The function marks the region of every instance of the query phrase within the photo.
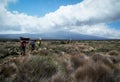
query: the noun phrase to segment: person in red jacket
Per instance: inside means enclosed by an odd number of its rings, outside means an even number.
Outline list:
[[[20,42],[21,52],[22,55],[25,55],[26,51],[26,41],[25,40],[21,40]]]

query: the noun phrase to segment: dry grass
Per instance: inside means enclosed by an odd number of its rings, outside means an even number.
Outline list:
[[[113,64],[113,62],[110,57],[110,56],[98,53],[96,54],[95,54],[91,56],[92,60],[94,60],[96,62],[102,62],[107,65],[109,65]]]
[[[88,63],[89,62],[91,62],[91,60],[89,59],[90,58],[85,55],[81,54],[82,55],[77,55],[71,56],[71,61],[74,69],[76,69],[80,66],[82,66]]]
[[[63,75],[59,73],[58,73],[52,76],[52,82],[65,82],[65,78],[64,75]]]
[[[74,76],[75,82],[112,82],[111,75],[112,77],[112,70],[107,66],[102,63],[97,64],[99,63],[90,63],[92,64],[87,64],[83,66],[78,68],[75,72]]]
[[[28,60],[28,61],[23,64],[21,64],[18,66],[20,73],[18,76],[19,78],[16,79],[21,81],[22,77],[24,77],[23,81],[24,80],[25,81],[36,82],[40,80],[40,79],[44,77],[44,78],[48,78],[55,74],[57,71],[57,66],[54,62],[52,58],[48,56],[49,57],[46,57],[42,56],[44,57],[40,56],[31,56]]]
[[[114,50],[110,51],[107,53],[107,54],[111,56],[119,56],[120,55],[118,51]]]
[[[0,52],[1,56],[3,56],[7,53],[10,53],[10,55],[5,57],[6,58],[1,58],[0,63],[0,82],[120,82],[120,47],[115,45],[118,45],[120,42],[108,41],[85,41],[77,42],[79,41],[68,43],[64,41],[63,42],[57,41],[53,42],[47,41],[46,42],[42,42],[42,44],[40,48],[35,48],[37,49],[32,52],[31,53],[28,47],[26,56],[22,56],[18,55],[16,56],[12,54],[15,54],[10,52],[14,52],[19,54],[19,47],[18,42],[5,42],[0,42],[0,45],[2,45],[2,47],[0,47],[0,50],[4,50]]]
[[[10,63],[12,62],[8,63],[7,63],[0,66],[0,81],[4,82],[4,81],[8,82],[12,82],[16,77],[18,73],[18,67],[14,64],[16,63]]]

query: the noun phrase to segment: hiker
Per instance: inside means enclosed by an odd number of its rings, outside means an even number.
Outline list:
[[[21,40],[20,42],[21,52],[22,55],[25,55],[26,49],[26,41],[25,40]]]
[[[34,40],[30,42],[31,49],[32,51],[35,50],[36,40]]]
[[[40,47],[41,45],[41,37],[37,42],[37,46]]]

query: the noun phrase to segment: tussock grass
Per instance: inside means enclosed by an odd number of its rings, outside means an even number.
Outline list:
[[[82,55],[77,55],[71,56],[71,60],[73,68],[76,69],[80,66],[82,66],[87,63],[92,61],[85,55],[81,54]]]
[[[93,61],[98,62],[102,62],[107,65],[109,65],[113,64],[113,62],[110,57],[110,56],[99,53],[95,54],[94,53],[91,57]]]
[[[0,63],[0,82],[120,82],[120,53],[119,55],[120,48],[119,46],[115,46],[120,42],[99,41],[79,41],[68,43],[67,42],[55,41],[56,42],[44,41],[46,42],[42,42],[42,46],[31,52],[28,47],[27,49],[26,56],[15,56],[13,52],[17,52],[19,55],[19,46],[17,42],[7,42],[5,45],[5,42],[0,43],[1,46],[0,49],[4,51],[0,51],[1,56],[6,54],[4,53],[8,53],[13,56],[11,56],[5,57]],[[8,51],[8,52],[5,51],[9,50]]]
[[[115,50],[112,50],[107,53],[107,54],[111,56],[119,56],[120,55],[119,52]]]
[[[65,78],[64,75],[60,74],[62,73],[58,73],[52,76],[52,82],[65,82]]]
[[[55,64],[53,59],[49,56],[45,57],[47,56],[32,56],[23,64],[24,63],[19,63],[18,67],[19,71],[19,73],[16,80],[20,82],[27,82],[25,81],[34,82],[39,82],[37,81],[41,80],[41,78],[48,78],[55,74],[57,71],[57,65]]]
[[[120,63],[120,55],[118,51],[114,50],[110,51],[106,54],[109,55],[110,55],[111,59],[114,63]]]
[[[74,76],[75,82],[113,82],[111,78],[112,74],[112,70],[107,66],[102,63],[97,64],[99,63],[92,63],[88,65],[89,64],[87,64],[78,68],[75,72]]]
[[[3,82],[12,82],[16,77],[18,73],[18,69],[16,65],[14,64],[16,63],[10,63],[12,62],[8,63],[10,62],[7,63],[0,66],[0,81]]]

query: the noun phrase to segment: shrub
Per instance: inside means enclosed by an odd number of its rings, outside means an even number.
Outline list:
[[[20,64],[19,67],[20,74],[19,74],[17,79],[15,80],[22,82],[27,82],[25,81],[34,82],[38,82],[41,78],[45,77],[43,78],[49,78],[50,77],[57,72],[57,66],[54,61],[50,56],[31,56],[28,60],[28,61],[23,64]]]
[[[38,55],[45,56],[53,54],[49,51],[51,50],[46,49],[42,49],[40,50],[35,50],[30,53],[33,55]]]
[[[107,65],[109,65],[113,64],[113,63],[109,56],[98,53],[91,56],[91,58],[96,62],[102,62]]]
[[[68,54],[63,54],[61,55],[56,55],[55,60],[56,58],[56,64],[57,62],[59,66],[58,67],[59,72],[63,74],[61,75],[64,75],[68,77],[69,77],[69,76],[74,70],[71,64],[72,64],[70,58],[72,57]],[[54,54],[54,56],[55,56],[55,55]],[[67,79],[67,78],[66,77],[66,79]]]
[[[119,63],[120,63],[120,55],[118,51],[114,50],[110,51],[106,54],[112,56],[110,58],[113,62],[114,64]]]
[[[113,82],[113,78],[111,78],[112,76],[112,70],[107,66],[102,63],[94,63],[90,64],[89,65],[87,64],[78,68],[75,72],[74,79],[75,77],[75,82]]]
[[[71,56],[71,61],[74,69],[76,69],[80,66],[82,66],[88,62],[89,60],[87,56],[83,55],[73,55],[75,56]]]
[[[52,78],[52,82],[65,82],[65,78],[64,75],[63,75],[59,73],[55,74]]]
[[[12,82],[16,77],[18,73],[18,69],[16,65],[15,64],[15,63],[8,62],[8,63],[1,65],[0,72],[0,82]]]
[[[114,50],[110,51],[107,53],[107,54],[111,56],[116,56],[120,55],[118,51]]]

